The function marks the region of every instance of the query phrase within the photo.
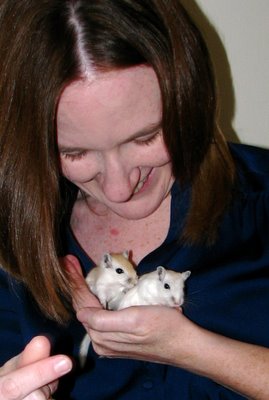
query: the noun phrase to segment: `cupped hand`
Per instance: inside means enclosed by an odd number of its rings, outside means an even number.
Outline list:
[[[146,306],[132,307],[117,311],[109,311],[102,309],[101,305],[94,295],[90,293],[80,268],[78,260],[73,256],[66,256],[64,262],[72,282],[73,290],[72,296],[73,300],[73,305],[77,313],[77,318],[84,326],[91,338],[92,345],[97,354],[107,357],[114,357],[129,358],[173,364],[176,362],[175,355],[179,351],[178,344],[178,331],[184,336],[189,327],[187,319],[183,315],[180,309],[158,306]]]
[[[105,357],[124,358],[129,358],[162,363],[176,365],[179,351],[181,351],[182,363],[184,356],[184,346],[180,346],[180,335],[186,337],[188,329],[188,322],[179,309],[172,308],[161,306],[141,306],[128,308],[118,311],[110,311],[86,308],[78,311],[77,317],[83,324],[90,335],[93,347],[97,354]]]
[[[0,368],[0,400],[11,400],[34,399],[43,400],[50,398],[57,388],[59,378],[69,372],[72,368],[72,363],[70,359],[63,355],[50,356],[50,344],[47,337],[39,336],[32,339],[31,341],[19,355],[11,359]]]

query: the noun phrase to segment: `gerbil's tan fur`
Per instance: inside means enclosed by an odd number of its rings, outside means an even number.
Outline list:
[[[116,309],[118,302],[123,294],[136,284],[138,278],[135,270],[132,264],[129,260],[129,255],[127,251],[122,253],[105,253],[97,266],[92,269],[86,277],[86,281],[92,293],[97,296],[104,308],[111,309]]]

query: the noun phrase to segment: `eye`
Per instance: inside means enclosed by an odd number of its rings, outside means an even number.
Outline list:
[[[156,132],[155,133],[148,137],[135,140],[135,143],[139,145],[149,145],[156,141],[158,137],[161,133],[161,130],[160,130]]]
[[[66,158],[64,159],[68,159],[72,161],[76,161],[82,159],[87,153],[87,151],[82,151],[80,152],[72,153],[64,152],[60,152],[61,157]]]
[[[170,289],[170,285],[167,283],[165,283],[164,286],[165,289]]]
[[[117,268],[116,271],[119,275],[120,274],[124,273],[123,269],[119,268]]]

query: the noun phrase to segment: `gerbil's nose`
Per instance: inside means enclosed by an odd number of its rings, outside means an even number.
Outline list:
[[[112,202],[123,202],[128,201],[133,194],[135,188],[139,180],[140,174],[139,168],[134,168],[130,166],[125,163],[118,157],[117,153],[113,154],[110,154],[106,156],[104,164],[104,171],[102,172],[101,183],[102,189],[107,199]]]
[[[128,284],[129,284],[133,286],[135,286],[137,282],[138,279],[136,278],[130,278],[132,277],[128,278],[128,282],[127,280]]]
[[[177,299],[174,297],[173,296],[174,302],[174,303],[176,306],[180,306],[182,305],[184,301],[184,297],[182,296],[181,296]]]

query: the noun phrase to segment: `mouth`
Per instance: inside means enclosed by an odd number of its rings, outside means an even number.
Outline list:
[[[133,194],[136,194],[141,191],[145,184],[148,180],[150,175],[151,175],[151,171],[149,174],[145,176],[142,180],[139,181],[134,190]]]
[[[183,299],[181,298],[178,300],[176,300],[173,296],[172,301],[173,304],[171,305],[174,307],[180,307],[183,303]]]

